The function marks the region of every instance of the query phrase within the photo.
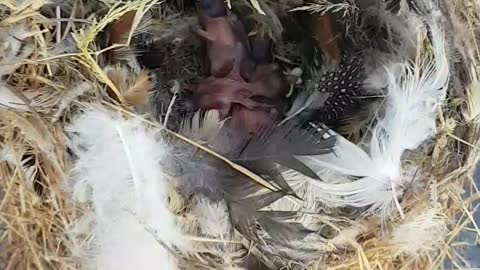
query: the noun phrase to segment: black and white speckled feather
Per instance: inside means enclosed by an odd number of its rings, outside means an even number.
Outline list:
[[[314,76],[312,80],[313,86],[315,90],[329,95],[321,107],[315,110],[312,114],[312,119],[328,124],[337,121],[359,109],[360,100],[365,94],[363,87],[363,81],[365,78],[363,67],[363,59],[359,56],[354,56],[344,55],[338,66],[332,70],[325,73],[319,77]]]
[[[294,118],[298,121],[302,122],[315,121],[324,123],[331,127],[344,124],[345,121],[353,118],[357,115],[362,115],[362,110],[366,108],[365,102],[368,102],[367,93],[364,86],[364,82],[367,77],[364,68],[364,59],[361,55],[349,54],[344,54],[339,64],[324,71],[324,67],[318,66],[312,67],[306,75],[305,84],[306,90],[299,93],[294,100],[286,119],[284,122],[289,121]]]

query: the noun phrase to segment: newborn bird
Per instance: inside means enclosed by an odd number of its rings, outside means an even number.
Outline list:
[[[207,51],[210,67],[210,75],[216,77],[231,77],[238,80],[242,78],[247,80],[254,68],[254,64],[249,55],[248,39],[242,24],[234,14],[228,14],[228,10],[223,1],[215,0],[200,0],[197,7],[199,23],[202,28],[197,30],[197,34],[207,41]]]
[[[198,35],[206,40],[210,76],[198,84],[193,96],[194,102],[199,109],[208,110],[215,109],[219,110],[222,118],[231,116],[233,122],[241,122],[248,132],[254,134],[261,129],[271,127],[281,106],[282,100],[288,89],[287,82],[277,65],[268,63],[257,64],[252,56],[249,41],[243,25],[234,14],[228,12],[226,5],[222,0],[201,0],[197,6],[198,10],[199,23],[203,29],[197,30]],[[266,60],[269,51],[265,49],[265,42],[257,42],[252,49],[260,56],[264,54]]]

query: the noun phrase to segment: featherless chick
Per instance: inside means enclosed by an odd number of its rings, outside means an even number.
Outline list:
[[[198,12],[199,22],[202,29],[197,30],[198,35],[206,41],[209,69],[209,77],[199,83],[197,89],[194,90],[193,99],[198,109],[208,110],[215,109],[220,111],[222,118],[232,117],[233,121],[241,121],[250,134],[256,134],[262,129],[272,127],[282,106],[283,98],[289,88],[286,81],[278,66],[264,61],[257,63],[254,59],[268,59],[269,48],[268,41],[250,43],[243,25],[236,15],[228,11],[224,2],[220,0],[201,0],[198,5]],[[252,49],[255,53],[256,58],[252,57]]]

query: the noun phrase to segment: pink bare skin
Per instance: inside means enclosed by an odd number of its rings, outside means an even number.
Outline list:
[[[221,115],[226,116],[230,111],[232,104],[239,104],[249,109],[253,110],[263,108],[271,108],[271,105],[255,101],[251,99],[254,95],[251,90],[255,90],[250,83],[243,82],[234,80],[230,78],[221,78],[209,77],[201,82],[194,94],[194,98],[198,107],[204,109],[216,109],[220,111]]]
[[[217,77],[223,77],[228,76],[235,77],[242,76],[245,80],[249,77],[254,68],[254,64],[249,54],[247,46],[247,36],[240,22],[236,19],[234,15],[227,15],[215,17],[208,16],[208,11],[199,9],[199,22],[203,29],[199,29],[196,31],[199,36],[206,40],[207,44],[207,52],[210,63],[210,75]]]
[[[270,101],[281,100],[288,90],[288,86],[282,73],[276,68],[269,65],[258,66],[252,76],[252,82],[247,82],[228,77],[222,78],[218,78],[211,76],[200,83],[194,94],[194,98],[199,108],[206,109],[216,109],[220,111],[221,115],[226,116],[230,111],[232,104],[240,104],[250,110],[263,110],[274,107]],[[253,97],[262,98],[264,102],[254,101]]]
[[[269,64],[267,65],[258,65],[252,75],[250,82],[251,86],[250,85],[249,89],[252,93],[257,96],[263,96],[274,100],[283,98],[287,94],[289,89],[287,80],[280,70],[276,64]]]
[[[275,115],[274,110],[270,111],[260,110],[251,110],[247,108],[242,106],[234,105],[231,112],[231,120],[227,123],[230,128],[234,128],[243,130],[247,134],[254,137],[256,133],[257,134],[262,131],[271,129],[273,127]]]
[[[279,112],[273,106],[279,103],[288,91],[288,83],[277,65],[262,61],[260,65],[255,65],[250,49],[247,35],[241,23],[234,14],[229,14],[223,0],[200,0],[198,12],[199,22],[202,28],[196,31],[206,42],[209,64],[210,76],[199,83],[193,94],[194,102],[199,109],[209,110],[214,109],[219,110],[222,118],[231,117],[228,126],[234,129],[240,129],[250,134],[256,134],[262,130],[272,128]],[[257,42],[259,45],[256,51],[259,56],[267,59],[269,54],[268,42]]]

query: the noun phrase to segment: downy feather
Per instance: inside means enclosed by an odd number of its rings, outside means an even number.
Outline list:
[[[222,127],[226,120],[221,120],[220,115],[218,110],[210,110],[205,112],[199,111],[195,112],[191,118],[187,118],[182,121],[180,133],[185,136],[189,138],[198,142],[208,142],[217,136]]]
[[[444,100],[449,79],[449,67],[444,48],[444,33],[437,21],[432,21],[429,26],[431,32],[433,52],[430,56],[420,55],[415,62],[400,63],[386,68],[389,79],[387,89],[387,93],[384,116],[377,119],[377,124],[373,129],[368,151],[338,136],[338,143],[333,154],[320,156],[298,157],[304,162],[313,168],[326,168],[342,175],[360,177],[355,182],[336,184],[328,184],[317,181],[311,181],[320,188],[318,196],[325,202],[331,205],[338,206],[370,207],[370,211],[375,212],[380,211],[385,214],[395,205],[402,214],[397,198],[404,183],[413,179],[407,173],[402,171],[402,156],[406,150],[414,150],[425,140],[435,134],[435,127],[436,111]]]
[[[432,250],[439,250],[449,230],[446,222],[448,218],[443,212],[444,210],[438,200],[438,191],[436,185],[432,183],[429,187],[428,198],[429,196],[429,203],[422,209],[412,209],[408,219],[404,220],[399,224],[393,226],[392,233],[390,241],[395,250],[395,256],[408,255],[416,259]],[[427,197],[423,197],[425,201]]]
[[[448,228],[446,224],[447,218],[441,214],[441,210],[437,207],[430,207],[416,215],[412,215],[412,219],[408,220],[394,228],[392,232],[392,237],[391,241],[396,250],[395,255],[405,254],[412,257],[419,257],[429,251],[438,249],[442,244],[448,232]]]
[[[239,241],[233,233],[234,231],[230,222],[230,215],[228,207],[224,202],[212,202],[206,198],[200,196],[199,198],[196,198],[191,209],[189,214],[193,215],[198,224],[198,228],[202,235],[220,241],[208,243],[208,241],[201,243],[202,247],[200,249],[218,257],[215,264],[215,269],[238,269],[242,265],[247,252],[238,242]]]
[[[200,197],[196,201],[191,210],[192,214],[197,218],[199,227],[202,233],[202,234],[214,237],[221,239],[230,233],[230,226],[228,209],[224,202],[212,202],[205,198]]]
[[[92,226],[84,226],[86,235],[93,234],[94,238],[87,252],[88,258],[81,258],[85,269],[143,269],[147,270],[158,269],[177,269],[172,253],[173,248],[186,249],[189,245],[176,225],[176,219],[168,207],[168,195],[169,183],[159,166],[167,150],[166,145],[155,137],[155,130],[146,129],[139,119],[123,119],[120,115],[100,109],[89,109],[73,121],[66,129],[69,139],[69,145],[77,159],[72,170],[69,183],[74,200],[91,204],[91,213],[85,217],[94,215]]]

